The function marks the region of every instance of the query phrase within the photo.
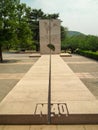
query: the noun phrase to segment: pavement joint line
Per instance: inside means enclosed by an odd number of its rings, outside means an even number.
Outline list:
[[[31,65],[35,63],[36,62],[32,62],[26,63],[28,62],[21,62],[23,63],[19,62],[21,63],[10,63],[4,64],[6,63],[0,64],[0,66],[4,66],[5,64],[5,66],[10,65],[18,65],[27,64],[25,65],[31,64]]]
[[[97,64],[97,62],[72,62],[66,61],[67,64]]]
[[[88,75],[88,73],[85,73],[86,76],[84,78],[86,79]],[[89,64],[86,62],[85,62],[85,63]],[[66,64],[68,63],[67,61]],[[8,63],[7,65],[9,65]],[[94,75],[93,77],[95,77]],[[72,63],[73,63],[73,62],[72,61]],[[75,62],[74,61],[74,63],[75,63]],[[89,61],[89,63],[90,63],[90,62]],[[92,62],[91,61],[91,63],[92,63]],[[80,62],[80,64],[81,64],[81,63]],[[97,73],[97,72],[96,71],[96,73]],[[76,74],[76,73],[75,72],[75,74]],[[82,100],[81,101],[82,103]],[[70,102],[70,101],[69,100],[69,102]]]
[[[23,77],[25,73],[13,73],[15,74],[8,73],[4,74],[6,73],[2,74],[0,74],[0,79],[21,79]]]
[[[56,78],[52,78],[53,89],[56,91],[52,90],[53,95],[52,93],[52,102],[59,102],[66,100],[70,100],[68,101],[75,100],[75,102],[77,98],[81,101],[86,100],[84,101],[92,100],[90,101],[95,100],[95,98],[86,87],[79,78],[75,77],[76,75],[68,66],[62,59],[62,58],[57,55],[53,55],[52,58],[52,69],[53,77],[55,77]],[[27,91],[29,94],[30,97],[30,93],[32,98],[32,94],[36,97],[34,99],[38,98],[36,94],[34,95],[35,91],[37,93],[38,91],[38,96],[42,92],[43,96],[44,97],[40,97],[40,99],[37,99],[37,100],[43,102],[41,101],[46,101],[47,94],[46,92],[48,85],[47,87],[48,79],[48,69],[49,57],[45,55],[46,56],[42,56],[35,64],[35,65],[30,68],[30,69],[21,80],[14,88],[6,98],[7,99],[3,101],[7,101],[12,100],[11,95],[12,92],[12,96],[14,92],[17,96],[17,94],[21,94],[18,97],[20,96],[21,98],[21,95],[24,102],[26,98],[27,102],[28,101],[32,99],[27,98]],[[41,92],[41,87],[40,89],[40,93],[38,87],[40,87],[40,81],[41,83],[43,79],[44,81],[42,85],[43,87],[44,85],[44,90],[43,92],[43,88]],[[16,95],[15,97],[14,95],[13,101],[14,99],[18,101],[19,100]],[[65,78],[64,74],[70,74],[65,76],[67,77]],[[39,73],[41,74],[45,74],[42,76],[40,76]],[[20,93],[17,93],[17,92],[19,88]],[[70,86],[70,87],[67,87],[67,85],[68,83]],[[69,80],[71,81],[71,84],[70,84],[69,84]],[[20,88],[22,87],[18,87],[22,85],[24,87]],[[34,85],[32,89],[30,86]],[[74,83],[74,88],[72,87],[71,86],[72,85],[73,86]],[[71,91],[73,90],[78,90],[76,91]],[[60,88],[59,86],[59,85],[62,86]],[[58,84],[58,80],[60,84]],[[84,96],[81,94],[85,94]],[[35,82],[38,81],[39,79],[39,82]],[[23,93],[24,90],[25,93]],[[31,93],[31,90],[33,92]],[[61,93],[62,96],[60,96]],[[66,82],[66,86],[65,84]],[[29,87],[27,87],[28,85]],[[30,107],[29,109],[31,109]],[[37,73],[34,73],[35,72]],[[23,88],[23,91],[22,90]],[[61,91],[62,90],[64,91]],[[59,91],[59,94],[58,93]]]
[[[74,73],[80,78],[95,78],[93,79],[97,78],[89,73],[85,73],[81,72],[83,73]]]

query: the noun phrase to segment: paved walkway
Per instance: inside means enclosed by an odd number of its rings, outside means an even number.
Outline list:
[[[68,66],[62,59],[59,55],[53,55],[52,58],[52,92],[51,94],[53,106],[52,104],[51,112],[54,114],[51,116],[62,114],[89,114],[94,114],[98,113],[98,101],[93,95],[81,81],[73,72]],[[10,92],[4,99],[0,104],[0,114],[30,114],[28,115],[36,114],[38,115],[43,114],[47,114],[47,104],[43,104],[48,102],[48,82],[49,62],[49,55],[43,55],[31,68],[25,75]]]

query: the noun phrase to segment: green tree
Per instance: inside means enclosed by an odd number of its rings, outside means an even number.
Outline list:
[[[17,0],[1,0],[0,3],[0,59],[1,63],[3,61],[2,54],[2,49],[3,45],[8,44],[8,41],[10,41],[12,37],[14,32],[14,28],[13,28],[14,26],[12,25],[16,23],[14,22],[15,20],[15,15],[16,7],[19,3],[21,1]]]
[[[48,19],[57,19],[59,16],[58,12],[57,14],[53,13],[55,14],[47,14],[45,18]]]
[[[40,46],[39,41],[39,20],[42,19],[57,19],[59,16],[59,14],[46,14],[40,9],[33,9],[30,14],[29,20],[31,29],[32,29],[33,35],[33,37],[34,43],[36,47],[36,51],[39,51]]]
[[[97,36],[89,35],[88,36],[88,40],[89,46],[88,50],[95,51],[93,52],[98,51],[98,37]]]
[[[40,9],[32,9],[31,13],[30,11],[29,19],[30,27],[33,33],[32,39],[34,40],[34,44],[36,47],[36,51],[39,51],[40,46],[39,45],[39,21],[40,19],[44,19],[46,16],[42,10]]]
[[[73,53],[74,51],[75,50],[78,48],[82,50],[83,50],[98,51],[98,37],[97,36],[89,35],[77,35],[79,36],[74,36],[68,37],[63,41],[62,46],[63,49],[71,49]]]
[[[61,26],[61,41],[64,41],[65,40],[67,36],[68,28],[63,26]]]
[[[32,34],[29,24],[29,20],[28,16],[31,10],[30,7],[27,7],[26,4],[22,4],[24,3],[20,4],[17,6],[17,24],[18,22],[17,26],[17,30],[16,34],[17,34],[18,43],[17,47],[21,49],[22,50],[28,49],[31,45],[32,47]]]

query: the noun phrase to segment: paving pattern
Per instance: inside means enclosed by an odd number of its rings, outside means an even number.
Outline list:
[[[0,91],[0,102],[6,95],[17,83],[31,67],[31,66],[39,59],[34,57],[33,58],[29,58],[30,54],[18,54],[4,53],[3,55],[4,59],[4,63],[0,63],[0,88],[2,91]],[[72,55],[72,57],[64,57],[63,59],[76,74],[81,80],[96,97],[98,100],[98,61],[97,61],[77,55]],[[4,93],[2,93],[3,90]]]
[[[3,53],[4,62],[2,63],[0,63],[0,101],[2,101],[4,97],[8,94],[19,81],[31,67],[38,59],[39,58],[34,57],[36,58],[29,58],[29,55],[31,54],[23,54],[7,53]]]
[[[28,56],[30,55],[25,54],[21,56],[22,55],[12,54],[7,54],[9,55],[4,54],[4,58],[6,58],[6,62],[2,64],[0,62],[0,68],[3,64],[4,68],[0,69],[0,73],[1,76],[0,81],[0,97],[2,101],[4,97],[5,97],[16,84],[29,69],[37,60],[38,58],[29,59]],[[71,57],[63,58],[64,60],[70,67],[81,80],[88,88],[97,99],[98,99],[98,62],[87,58],[85,58],[81,56],[74,55]],[[55,125],[51,126],[43,125],[40,126],[36,125],[34,126],[30,125],[20,126],[16,125],[12,126],[10,125],[6,126],[4,125],[0,125],[0,130],[35,130],[70,130],[98,130],[98,126],[97,124],[95,125],[62,125],[64,126],[59,125]],[[18,71],[15,72],[15,68],[12,68],[12,65],[18,65],[19,68],[20,64],[29,65],[26,69],[23,69],[24,71],[21,70],[21,73]],[[10,65],[11,69],[10,70],[12,71],[9,71],[9,67],[8,69],[8,71],[6,67],[7,72],[6,70],[5,72],[5,66],[7,67],[7,65]],[[17,75],[20,74],[22,75],[17,79]],[[87,66],[86,68],[85,70],[85,66]],[[15,77],[16,74],[16,79]],[[92,64],[92,68],[91,66]],[[11,76],[9,76],[10,74]],[[12,76],[12,80],[11,77]],[[21,68],[22,70],[22,67]]]
[[[66,57],[68,58],[64,57],[63,59],[73,71],[80,79],[87,87],[92,93],[96,98],[97,100],[98,98],[98,61],[92,60],[92,59],[77,55],[72,55],[72,57]]]
[[[79,78],[69,67],[63,60],[59,55],[52,55],[52,59],[51,64],[52,68],[51,81],[51,114],[51,123],[53,124],[82,123],[95,123],[95,122],[98,118],[94,115],[98,113],[98,101],[95,97],[88,89]],[[0,123],[13,124],[43,124],[47,123],[47,115],[48,109],[47,105],[48,101],[48,95],[49,75],[49,55],[42,55],[40,59],[34,64],[24,76],[15,86],[0,104],[0,112],[1,116],[0,117],[4,116],[5,114],[5,118],[3,117],[3,121],[1,118]],[[13,119],[9,116],[7,121],[7,115],[11,115],[15,118],[12,120],[10,119]],[[90,117],[88,120],[88,116]],[[42,119],[41,117],[42,114]],[[21,119],[23,118],[24,120]]]

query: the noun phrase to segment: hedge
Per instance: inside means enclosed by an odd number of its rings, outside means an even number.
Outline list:
[[[78,50],[77,53],[84,56],[97,60],[98,60],[98,52],[87,51],[83,50]]]

